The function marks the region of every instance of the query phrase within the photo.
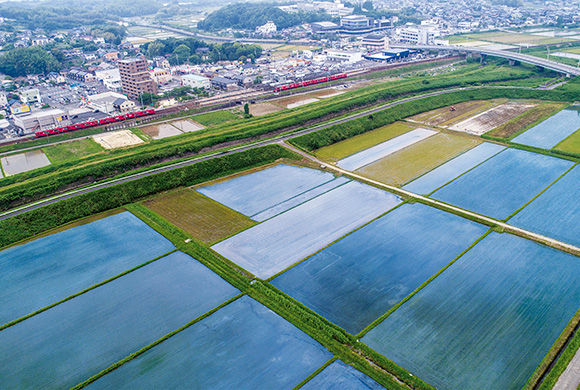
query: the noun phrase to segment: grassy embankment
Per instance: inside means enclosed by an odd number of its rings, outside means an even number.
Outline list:
[[[127,149],[108,151],[106,160],[90,156],[75,162],[71,161],[46,167],[0,180],[0,185],[5,185],[0,194],[0,210],[5,210],[68,189],[125,174],[129,172],[163,164],[176,159],[184,158],[243,140],[255,139],[309,125],[338,116],[350,111],[406,96],[448,87],[496,80],[529,77],[533,72],[526,69],[505,68],[500,66],[483,68],[468,66],[457,73],[439,77],[432,77],[399,81],[373,86],[350,92],[296,109],[283,111],[233,124],[225,123],[216,127],[161,140]]]

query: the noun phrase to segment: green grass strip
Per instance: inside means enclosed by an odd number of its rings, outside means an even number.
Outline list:
[[[302,387],[321,372],[327,367],[338,359],[336,356],[327,361],[324,365],[323,365],[316,370],[306,378],[293,388],[293,390],[297,390]]]
[[[181,331],[186,329],[216,312],[246,294],[240,293],[234,297],[186,324],[139,350],[105,369],[81,383],[71,388],[71,390],[76,390],[81,389],[94,382],[100,378],[139,356],[156,346],[170,338]]]

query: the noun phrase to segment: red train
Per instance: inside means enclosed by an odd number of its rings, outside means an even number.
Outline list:
[[[274,88],[274,92],[278,92],[290,89],[297,88],[309,85],[321,83],[339,79],[348,77],[346,73],[342,73],[344,74],[339,74],[320,78],[316,79],[310,80],[289,84]]]
[[[52,135],[76,130],[90,127],[102,125],[125,120],[154,114],[156,110],[152,109],[148,109],[146,110],[138,111],[120,115],[119,116],[103,118],[102,119],[79,123],[61,127],[45,130],[36,131],[35,134],[36,137],[40,137]]]

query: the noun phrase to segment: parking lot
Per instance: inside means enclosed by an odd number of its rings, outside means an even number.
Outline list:
[[[86,83],[77,82],[73,80],[67,79],[67,83],[60,85],[53,85],[46,83],[35,86],[40,91],[43,103],[51,106],[57,108],[69,110],[76,108],[81,104],[83,96],[85,99],[87,96],[108,91],[102,84],[96,82]]]

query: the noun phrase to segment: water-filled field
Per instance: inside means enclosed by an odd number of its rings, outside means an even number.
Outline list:
[[[433,193],[432,197],[497,219],[504,219],[539,193],[571,167],[573,163],[569,161],[548,156],[516,149],[507,149]]]
[[[268,278],[325,246],[347,233],[389,210],[402,201],[397,196],[357,182],[350,182],[339,187],[219,243],[211,248],[261,278]]]
[[[580,263],[576,257],[512,235],[492,233],[364,337],[361,341],[434,386],[447,389],[520,389],[535,369],[580,306]]]
[[[4,388],[34,389],[69,388],[89,378],[112,364],[180,327],[236,295],[239,291],[197,261],[181,252],[176,252],[122,277],[61,304],[0,332],[0,375]]]
[[[487,142],[485,142],[464,153],[415,180],[403,187],[405,189],[412,192],[425,195],[430,193],[471,169],[505,149],[505,147]]]
[[[454,134],[438,133],[421,141],[400,150],[363,167],[356,171],[365,176],[384,183],[394,185],[402,185],[428,172],[452,159],[458,155],[469,150],[478,145],[480,141],[472,138]]]
[[[524,209],[509,220],[510,224],[576,245],[580,247],[580,205],[579,201],[580,197],[580,167],[576,166]]]
[[[334,389],[339,390],[381,390],[385,388],[371,378],[357,370],[351,366],[346,364],[338,360],[329,365],[321,372],[303,386],[301,390],[329,390]]]
[[[198,188],[197,191],[247,216],[252,216],[335,178],[331,173],[310,169],[281,164],[270,168],[241,176],[215,184]]]
[[[4,324],[56,302],[145,262],[173,250],[174,246],[162,236],[129,212],[125,212],[79,226],[0,251],[0,316],[0,324]]]
[[[6,176],[14,175],[20,173],[32,170],[49,165],[50,165],[50,161],[42,150],[34,150],[28,152],[10,155],[0,158],[2,168]]]
[[[533,146],[546,149],[551,149],[561,141],[573,133],[580,129],[580,111],[571,109],[566,109],[561,111],[518,136],[513,139],[512,142]]]
[[[466,249],[487,230],[485,226],[421,204],[405,204],[360,229],[320,252],[273,280],[272,284],[318,313],[351,333],[356,334],[386,312]]]
[[[286,211],[303,203],[329,191],[348,182],[350,180],[341,176],[331,181],[316,187],[310,190],[267,209],[260,213],[253,216],[252,219],[261,222],[273,217]]]
[[[177,388],[198,389],[289,389],[295,386],[333,356],[326,349],[297,328],[269,309],[248,297],[244,296],[181,332],[91,384],[87,389],[173,389]]]
[[[437,134],[437,132],[432,130],[420,128],[406,133],[365,150],[350,156],[339,161],[337,165],[346,170],[353,171],[382,158],[388,155],[433,135]]]

